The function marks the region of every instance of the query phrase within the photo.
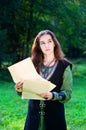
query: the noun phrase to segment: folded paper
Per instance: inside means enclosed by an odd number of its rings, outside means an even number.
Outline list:
[[[27,79],[34,79],[36,76],[38,79],[39,75],[37,73],[35,68],[32,62],[30,57],[28,58],[27,58],[19,62],[14,64],[15,65],[11,65],[9,68],[8,66],[8,69],[10,72],[14,82],[16,83],[20,81],[23,81]]]
[[[12,77],[14,82],[16,83],[20,81],[23,81],[24,82],[23,87],[22,98],[25,99],[33,99],[44,100],[40,95],[40,93],[44,92],[48,92],[55,88],[55,85],[51,83],[52,82],[46,80],[39,75],[36,70],[32,62],[30,57],[28,58],[27,58],[15,64],[8,67],[8,69]]]

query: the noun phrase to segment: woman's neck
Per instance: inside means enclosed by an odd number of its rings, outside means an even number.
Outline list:
[[[47,56],[45,56],[44,59],[44,65],[49,66],[53,65],[55,62],[55,56],[53,55],[49,56],[51,55]]]

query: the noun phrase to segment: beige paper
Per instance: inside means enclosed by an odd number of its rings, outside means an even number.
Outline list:
[[[37,99],[44,100],[43,98],[38,95],[43,92],[48,92],[52,90],[54,87],[55,89],[55,85],[48,81],[44,79],[37,73],[35,68],[32,62],[30,57],[28,58],[27,58],[9,67],[8,68],[8,69],[10,72],[14,82],[16,83],[20,81],[23,81],[24,82],[23,87],[22,98],[25,99]]]
[[[44,100],[44,98],[41,98],[39,95],[40,93],[47,92],[51,91],[54,87],[55,89],[55,85],[48,81],[44,79],[35,80],[31,79],[33,80],[25,80],[24,82],[24,86],[23,84],[24,89],[22,94],[22,98],[29,99],[37,99]]]
[[[14,82],[16,83],[20,81],[23,81],[29,79],[39,78],[39,75],[38,75],[32,62],[30,57],[28,58],[27,58],[15,64],[10,66],[9,68],[8,66],[8,69],[10,72]]]

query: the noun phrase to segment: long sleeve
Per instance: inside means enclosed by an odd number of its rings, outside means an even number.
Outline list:
[[[70,68],[70,66],[68,66],[65,70],[64,74],[63,75],[63,83],[61,89],[61,91],[59,93],[55,92],[53,92],[53,100],[59,100],[59,102],[64,103],[68,101],[69,100],[70,100],[72,92],[72,88],[73,82],[72,72]]]
[[[69,100],[70,100],[72,92],[72,88],[73,82],[72,72],[70,68],[70,66],[68,66],[65,71],[63,77],[63,84],[61,88],[61,93],[64,93],[65,97],[65,99],[60,102],[64,102],[63,103],[68,101]]]

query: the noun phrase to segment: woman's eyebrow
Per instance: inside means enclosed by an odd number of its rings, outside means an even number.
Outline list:
[[[48,40],[48,41],[53,39],[51,38],[49,39]]]
[[[53,40],[51,38],[46,41],[48,41]],[[40,41],[40,43],[42,42],[46,42],[44,41]]]

